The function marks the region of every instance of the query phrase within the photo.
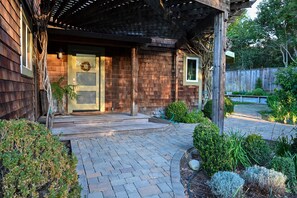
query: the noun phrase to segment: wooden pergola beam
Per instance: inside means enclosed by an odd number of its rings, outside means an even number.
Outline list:
[[[229,5],[225,2],[227,1],[217,0],[194,0],[197,2],[208,6],[216,9],[221,11],[225,11],[228,10]]]
[[[223,133],[224,125],[224,103],[225,81],[225,76],[226,62],[225,58],[226,44],[226,40],[227,16],[227,12],[221,12],[214,16],[214,45],[213,78],[213,91],[212,114],[212,121],[219,127],[221,135]]]

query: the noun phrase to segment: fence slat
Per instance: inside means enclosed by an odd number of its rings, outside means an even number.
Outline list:
[[[255,89],[256,81],[259,77],[260,78],[262,79],[262,85],[263,89],[267,92],[273,92],[274,89],[279,87],[275,84],[275,75],[279,68],[262,68],[258,69],[246,70],[241,70],[227,71],[226,74],[225,90],[229,92],[230,91],[251,91]]]

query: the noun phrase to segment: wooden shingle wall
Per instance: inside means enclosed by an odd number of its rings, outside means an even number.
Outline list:
[[[112,57],[106,57],[105,62],[105,76],[106,80],[105,89],[105,110],[111,112],[109,111],[122,112],[130,112],[131,96],[131,58],[126,56],[114,56]]]
[[[172,55],[171,51],[161,52],[150,50],[139,50],[139,63],[138,96],[137,101],[140,112],[149,112],[153,111],[158,108],[167,106],[172,100],[171,92],[172,84],[172,69],[173,63],[172,59]]]
[[[20,8],[19,1],[13,0],[8,1],[6,0],[0,0],[0,119],[7,119],[26,118],[31,120],[35,120],[34,111],[34,79],[27,77],[21,75],[20,70]]]

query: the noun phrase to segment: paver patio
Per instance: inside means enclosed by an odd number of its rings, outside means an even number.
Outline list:
[[[78,160],[77,170],[79,177],[79,181],[83,188],[82,197],[98,198],[103,197],[118,197],[122,198],[129,197],[154,197],[158,198],[173,197],[184,197],[184,189],[180,182],[179,162],[182,156],[185,151],[192,146],[192,135],[195,124],[181,124],[168,127],[167,125],[157,124],[158,129],[147,131],[153,126],[151,122],[148,126],[144,126],[145,132],[141,133],[134,130],[130,133],[122,127],[125,133],[103,133],[99,136],[95,137],[72,139],[71,142],[72,152],[77,156]],[[274,139],[283,133],[289,134],[295,132],[291,130],[295,127],[294,126],[268,122],[260,119],[256,112],[257,108],[238,105],[235,109],[236,112],[225,120],[225,131],[232,129],[235,130],[240,130],[244,133],[258,133],[269,139],[273,136]],[[79,131],[79,126],[78,122],[75,126],[75,130]],[[100,127],[102,122],[95,123],[96,127]],[[128,129],[134,129],[129,123]],[[83,125],[83,130],[87,130],[87,126]],[[142,120],[142,125],[148,124]],[[134,121],[139,124],[139,119]],[[119,124],[116,124],[116,130]]]
[[[181,185],[176,185],[179,181],[179,158],[171,164],[175,154],[183,152],[192,146],[192,133],[195,125],[180,125],[177,129],[173,126],[161,132],[157,132],[147,133],[139,135],[134,133],[116,134],[109,136],[105,136],[97,138],[71,140],[72,151],[78,158],[78,164],[77,169],[80,182],[83,188],[82,196],[93,197],[159,197],[174,197],[174,193],[173,188],[176,192],[175,197],[185,197],[182,193],[183,189]]]

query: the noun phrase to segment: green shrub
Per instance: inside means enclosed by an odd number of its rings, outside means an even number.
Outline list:
[[[279,172],[276,171],[272,169],[268,169],[264,167],[260,167],[256,165],[248,168],[243,172],[242,176],[248,184],[249,184],[260,187],[261,189],[266,191],[268,193],[272,192],[275,195],[284,195],[286,188],[286,177],[283,173]]]
[[[232,101],[232,100],[227,97],[224,97],[224,115],[226,116],[228,112],[230,114],[234,112],[234,105]],[[210,120],[212,117],[212,100],[208,100],[204,107],[204,110],[203,111],[205,116],[209,118]]]
[[[269,165],[269,168],[271,168],[275,170],[276,171],[282,172],[283,174],[287,176],[288,184],[293,187],[296,182],[296,175],[294,162],[292,158],[288,157],[276,157],[272,159]]]
[[[247,136],[244,142],[244,148],[246,151],[248,155],[250,160],[251,160],[252,164],[256,164],[262,166],[266,165],[270,160],[272,155],[272,152],[269,146],[266,142],[266,141],[262,139],[262,136],[254,134],[252,134]]]
[[[285,156],[286,153],[291,152],[291,144],[288,136],[282,136],[278,138],[277,141],[275,148],[275,151],[278,156],[283,156],[281,157]]]
[[[232,161],[232,166],[233,170],[235,170],[240,166],[247,167],[251,165],[248,155],[244,148],[243,144],[245,139],[243,135],[242,135],[238,132],[230,132],[228,137],[227,139],[228,149],[228,153],[230,154]]]
[[[225,116],[226,114],[227,113],[232,114],[234,111],[234,105],[231,99],[227,97],[224,98],[225,102],[224,100],[225,104],[225,108],[224,106],[225,110]]]
[[[268,94],[261,88],[257,88],[255,89],[251,92],[251,95],[259,96],[263,96]]]
[[[182,101],[179,101],[171,103],[166,107],[165,112],[165,114],[168,119],[172,119],[177,122],[183,122],[183,119],[186,114],[188,111],[187,105]]]
[[[186,123],[200,123],[204,121],[204,119],[207,119],[204,116],[203,112],[201,111],[191,111],[193,112],[186,113],[186,114],[183,118],[183,122]]]
[[[193,135],[193,143],[195,147],[199,152],[202,159],[202,165],[204,169],[209,175],[213,175],[215,173],[219,171],[226,170],[231,170],[232,161],[228,152],[228,146],[224,136],[219,135],[219,129],[216,125],[209,121],[205,121],[196,126]]]
[[[272,114],[276,121],[280,121],[280,122],[296,124],[297,122],[297,72],[296,65],[292,64],[290,67],[284,68],[280,70],[276,73],[276,84],[277,84],[282,88],[278,90],[275,90],[273,95],[269,96],[267,100],[268,105],[272,110]]]
[[[77,175],[75,170],[77,161],[73,155],[69,157],[67,150],[61,142],[57,138],[52,136],[50,131],[46,129],[43,125],[24,120],[12,120],[10,121],[0,120],[0,184],[2,188],[0,190],[0,197],[76,197],[80,197],[80,191],[81,189],[78,183]]]
[[[263,85],[262,80],[261,78],[257,78],[255,86],[255,89],[259,88],[262,89],[263,89],[262,83]]]
[[[203,112],[205,116],[209,118],[210,119],[212,119],[212,100],[208,100],[206,104],[204,106]]]
[[[218,172],[214,174],[208,184],[213,194],[219,197],[225,198],[240,197],[241,197],[244,183],[244,181],[238,174],[231,172],[225,171],[223,172]]]

